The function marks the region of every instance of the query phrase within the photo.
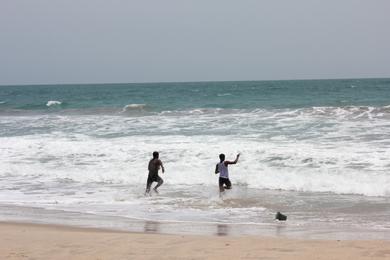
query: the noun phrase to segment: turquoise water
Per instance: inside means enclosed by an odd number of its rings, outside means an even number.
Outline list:
[[[219,82],[185,83],[118,84],[80,85],[45,85],[23,86],[0,86],[0,108],[2,112],[9,110],[35,110],[48,111],[47,101],[61,101],[61,109],[75,109],[82,113],[82,109],[100,109],[104,108],[118,110],[129,104],[145,104],[148,111],[161,112],[161,111],[188,110],[198,108],[246,109],[267,108],[296,108],[330,106],[334,107],[351,106],[382,106],[389,105],[390,95],[390,79],[353,79],[349,80],[321,80],[287,81]]]

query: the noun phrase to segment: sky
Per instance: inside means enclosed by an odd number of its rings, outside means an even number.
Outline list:
[[[0,0],[0,85],[17,84],[106,83],[203,81],[263,80],[390,77],[390,1],[386,0],[242,0],[95,0]]]

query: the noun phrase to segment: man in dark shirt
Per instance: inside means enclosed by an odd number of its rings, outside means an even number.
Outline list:
[[[150,193],[150,189],[153,182],[157,182],[157,185],[152,189],[157,193],[158,193],[157,188],[163,184],[163,180],[158,174],[158,172],[161,166],[162,172],[163,174],[165,171],[162,162],[159,158],[159,153],[155,151],[154,153],[153,151],[153,157],[149,162],[148,168],[149,172],[146,187],[145,195]]]

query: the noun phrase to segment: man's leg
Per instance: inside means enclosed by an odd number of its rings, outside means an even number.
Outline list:
[[[157,194],[158,193],[157,188],[161,186],[163,184],[163,180],[159,175],[157,181],[158,182],[156,186],[155,185],[154,190]]]
[[[225,179],[225,185],[226,185],[225,189],[231,189],[232,187],[231,183],[229,179]]]
[[[223,178],[220,177],[219,180],[219,187],[220,193],[224,192],[224,182]]]
[[[148,177],[146,187],[145,195],[150,193],[150,188],[152,184],[153,181],[152,180],[150,177]]]

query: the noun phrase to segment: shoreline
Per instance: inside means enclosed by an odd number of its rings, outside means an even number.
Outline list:
[[[0,223],[6,223],[62,226],[72,228],[88,228],[116,232],[141,233],[176,235],[195,235],[215,237],[240,237],[244,236],[261,237],[265,237],[273,239],[293,239],[316,240],[379,240],[390,241],[390,235],[388,228],[378,229],[369,229],[365,228],[339,225],[328,225],[320,226],[315,223],[304,225],[295,224],[293,218],[286,221],[275,221],[272,223],[261,223],[257,224],[251,223],[199,222],[187,221],[175,221],[143,219],[108,215],[107,216],[54,209],[46,209],[42,208],[0,204]]]
[[[152,234],[101,229],[97,228],[84,228],[59,225],[0,222],[0,227],[2,231],[0,235],[0,259],[7,259],[122,259],[166,259],[344,259],[348,258],[359,259],[385,259],[390,257],[390,241],[378,240],[313,240],[282,238],[273,238],[257,236],[218,236],[196,235],[177,235],[156,233]]]

